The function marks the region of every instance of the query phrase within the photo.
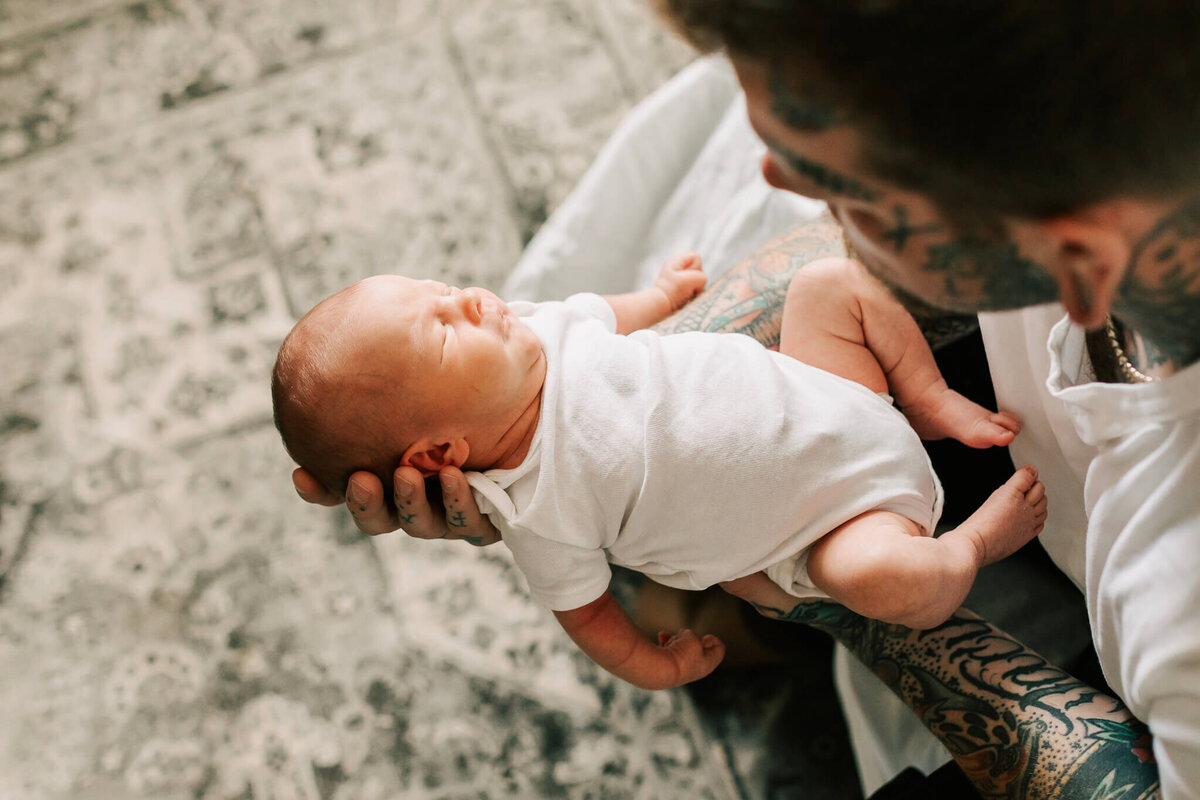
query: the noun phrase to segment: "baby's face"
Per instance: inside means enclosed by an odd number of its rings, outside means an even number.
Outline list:
[[[512,314],[506,304],[490,291],[478,288],[458,289],[436,281],[385,275],[368,279],[361,288],[363,328],[376,337],[375,348],[381,359],[403,359],[412,401],[440,418],[455,421],[469,431],[496,424],[525,410],[540,391],[544,375],[542,346],[535,334]]]

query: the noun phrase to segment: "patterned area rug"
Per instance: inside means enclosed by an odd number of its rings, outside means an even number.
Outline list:
[[[640,693],[595,668],[527,597],[505,551],[361,536],[343,513],[306,507],[289,488],[289,464],[270,422],[268,375],[278,344],[297,316],[330,291],[366,275],[387,271],[497,289],[528,238],[572,186],[624,112],[691,58],[636,0],[260,0],[55,0],[0,0],[0,708],[0,799],[23,798],[717,798],[773,796],[757,754],[763,720],[730,726],[748,707],[735,701],[696,703],[687,692]]]

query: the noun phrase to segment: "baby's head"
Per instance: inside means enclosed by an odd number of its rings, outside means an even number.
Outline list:
[[[419,281],[390,274],[365,279],[323,300],[298,322],[281,346],[271,381],[276,425],[290,455],[330,490],[344,495],[349,474],[362,469],[378,474],[390,499],[393,471],[406,463],[431,476],[446,465],[483,469],[495,446],[540,392],[545,369],[540,342],[530,329],[520,323],[494,294],[479,288],[460,290],[435,281]]]

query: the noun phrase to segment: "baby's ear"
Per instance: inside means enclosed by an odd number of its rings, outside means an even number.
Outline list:
[[[465,439],[460,438],[452,442],[434,443],[428,440],[420,440],[409,447],[402,456],[401,465],[415,467],[425,478],[437,475],[441,469],[447,466],[461,467],[465,462],[469,454],[469,446]]]

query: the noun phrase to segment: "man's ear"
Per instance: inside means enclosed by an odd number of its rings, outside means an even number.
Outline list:
[[[465,439],[460,438],[452,442],[434,443],[427,439],[416,442],[407,449],[401,459],[401,465],[414,467],[425,477],[436,476],[443,467],[452,466],[461,468],[469,455],[469,445]]]
[[[1077,214],[1040,221],[1037,226],[1050,237],[1051,252],[1047,266],[1058,285],[1061,300],[1073,322],[1090,329],[1101,327],[1111,309],[1118,288],[1128,268],[1133,252],[1133,246],[1120,226],[1116,210],[1096,209]]]

